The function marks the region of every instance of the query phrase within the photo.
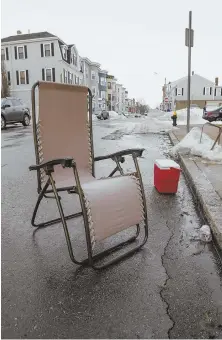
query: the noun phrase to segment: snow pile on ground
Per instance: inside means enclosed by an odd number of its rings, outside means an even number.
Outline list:
[[[98,120],[97,116],[94,114],[92,114],[92,119],[93,121]]]
[[[167,132],[171,130],[172,130],[172,123],[167,121],[164,122],[159,120],[155,118],[151,118],[138,122],[128,122],[124,128],[124,130],[123,132],[127,134],[141,134],[154,133]]]
[[[203,110],[199,108],[191,108],[190,113],[190,124],[203,124],[207,122],[203,119],[202,120]],[[187,121],[187,108],[184,109],[178,110],[177,111],[177,124],[180,125],[186,125]],[[157,118],[163,121],[165,120],[172,121],[171,117],[173,113],[174,112],[166,112]]]
[[[201,142],[200,144],[201,129],[197,127],[194,127],[180,142],[171,149],[171,154],[175,157],[179,151],[180,154],[187,155],[192,155],[197,156],[213,161],[218,161],[218,162],[222,161],[222,149],[221,145],[215,145],[214,149],[210,150],[214,142],[207,134],[203,133],[202,136]]]
[[[116,113],[118,112],[113,111],[109,111],[109,119],[127,119],[124,115],[120,114]]]

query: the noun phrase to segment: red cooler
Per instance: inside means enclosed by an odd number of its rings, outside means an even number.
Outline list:
[[[179,165],[175,161],[168,159],[159,159],[155,161],[154,168],[154,185],[158,192],[168,194],[172,194],[177,192],[180,175],[181,169]]]

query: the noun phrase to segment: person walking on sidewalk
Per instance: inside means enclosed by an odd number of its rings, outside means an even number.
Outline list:
[[[173,113],[173,116],[172,114],[171,118],[173,121],[173,126],[177,126],[177,116],[176,109]]]

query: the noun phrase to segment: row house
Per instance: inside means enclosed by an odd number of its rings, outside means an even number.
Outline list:
[[[192,72],[191,81],[191,89],[190,93],[191,105],[197,106],[202,109],[205,105],[214,105],[218,106],[222,104],[222,86],[218,86],[218,78],[216,78],[214,82]],[[188,77],[184,77],[177,80],[164,85],[163,88],[163,95],[161,108],[165,111],[170,110],[170,111],[175,109],[177,110],[182,109],[187,107],[187,97],[188,81]]]
[[[83,85],[89,87],[92,93],[93,97],[92,103],[93,113],[94,113],[98,112],[99,108],[99,78],[100,64],[95,62],[93,62],[87,58],[81,58],[81,66],[83,73]]]
[[[34,83],[41,80],[45,81],[60,82],[68,84],[83,84],[83,73],[81,67],[81,61],[76,47],[74,44],[68,45],[56,36],[48,32],[22,34],[18,30],[17,35],[11,36],[1,39],[1,57],[5,64],[11,95],[20,98],[30,106],[31,104],[31,88]]]
[[[107,92],[107,77],[108,71],[104,70],[100,70],[99,73],[99,96],[98,103],[99,109],[100,111],[108,109],[107,108],[107,102],[106,98]]]
[[[113,75],[107,74],[107,109],[110,111],[115,111],[116,107],[117,100],[116,85],[117,80]]]
[[[18,30],[16,35],[1,39],[1,58],[5,65],[11,96],[21,98],[31,108],[31,89],[33,84],[38,81],[46,81],[59,82],[69,84],[83,85],[89,87],[93,96],[93,112],[97,113],[102,110],[114,110],[120,113],[125,112],[127,106],[126,95],[126,90],[122,85],[117,84],[117,80],[113,75],[109,75],[107,71],[100,68],[100,64],[92,61],[88,58],[81,58],[75,45],[66,43],[58,37],[46,31],[44,32],[23,34]]]

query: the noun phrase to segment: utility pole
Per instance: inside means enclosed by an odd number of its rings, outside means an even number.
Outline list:
[[[187,97],[187,133],[189,133],[190,129],[190,106],[191,88],[191,48],[193,47],[194,37],[194,32],[192,28],[192,11],[189,11],[189,28],[186,28],[185,31],[185,44],[188,48],[188,78]]]

